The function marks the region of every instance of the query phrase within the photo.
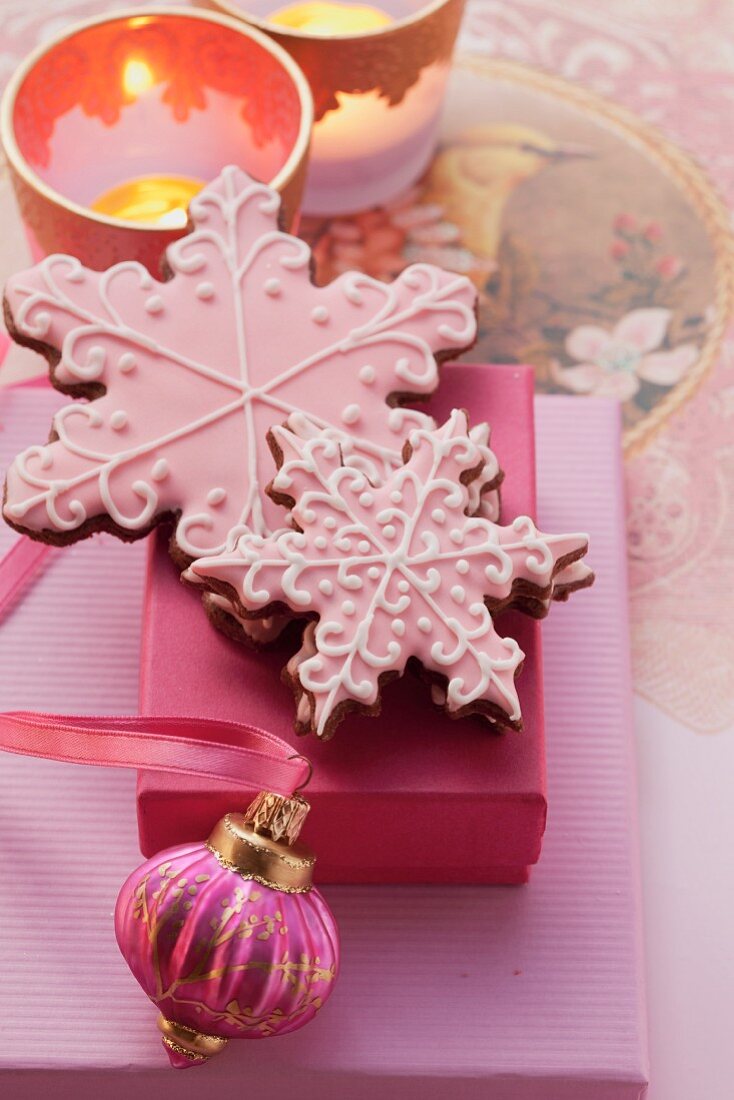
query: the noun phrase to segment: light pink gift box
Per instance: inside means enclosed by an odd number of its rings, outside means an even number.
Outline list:
[[[549,529],[572,529],[582,516],[591,534],[597,584],[549,617],[544,630],[549,817],[542,858],[527,887],[328,887],[325,893],[341,925],[344,966],[335,994],[317,1021],[299,1033],[262,1044],[233,1043],[217,1064],[184,1076],[169,1070],[154,1027],[155,1015],[126,969],[114,942],[112,912],[119,887],[140,858],[134,829],[134,775],[10,757],[0,760],[0,971],[2,975],[3,1041],[0,1045],[0,1094],[10,1100],[172,1098],[296,1096],[313,1100],[640,1100],[647,1077],[630,705],[629,655],[618,410],[604,400],[538,399],[539,519]],[[0,628],[0,707],[131,714],[136,708],[144,549],[101,537],[61,552]],[[47,390],[0,394],[0,463],[47,432],[50,410],[64,400]],[[15,534],[0,526],[0,552],[11,544]]]
[[[522,615],[503,616],[502,627],[517,638],[527,657],[517,683],[525,726],[521,735],[492,733],[479,717],[453,721],[432,706],[426,686],[410,674],[384,691],[380,718],[349,718],[329,743],[295,735],[293,694],[279,675],[295,644],[257,652],[231,641],[211,626],[202,612],[198,593],[183,588],[168,556],[166,532],[153,544],[147,587],[141,686],[141,713],[160,715],[191,714],[246,721],[284,737],[312,760],[315,771],[310,787],[314,805],[309,824],[311,841],[320,854],[320,881],[345,883],[522,882],[539,856],[546,815],[543,711],[538,624]],[[430,406],[439,422],[455,407],[469,408],[473,423],[486,419],[492,427],[491,443],[506,474],[502,490],[503,522],[523,513],[535,514],[535,476],[532,373],[528,367],[444,366],[441,390]],[[137,790],[141,849],[147,856],[167,846],[206,837],[222,814],[247,800],[241,789],[225,789],[182,777],[142,772]]]

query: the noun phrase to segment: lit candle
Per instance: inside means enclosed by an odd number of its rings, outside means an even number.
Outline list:
[[[122,260],[136,260],[158,275],[163,250],[185,230],[191,199],[229,163],[236,163],[255,177],[269,183],[283,195],[284,222],[290,227],[299,211],[313,115],[311,97],[304,75],[284,50],[240,21],[208,11],[145,8],[138,13],[107,14],[76,26],[64,26],[54,38],[23,62],[6,86],[0,111],[0,134],[34,259],[57,252],[74,254],[87,266],[100,271]],[[265,0],[272,9],[288,0]]]
[[[254,24],[286,48],[310,81],[316,108],[308,175],[303,204],[304,213],[316,215],[346,214],[388,202],[414,183],[427,168],[437,141],[439,118],[450,68],[451,56],[465,0],[307,0],[207,0],[209,5]]]
[[[170,228],[184,227],[187,223],[189,202],[204,187],[204,181],[190,177],[170,175],[149,175],[128,180],[111,188],[100,195],[91,203],[91,209],[104,215],[124,220]]]
[[[277,10],[268,16],[269,22],[315,35],[332,36],[374,30],[393,23],[392,17],[375,6],[358,4],[350,5],[331,2],[327,0],[307,0],[307,2],[290,5]]]
[[[363,192],[358,184],[362,178],[370,179],[376,170],[381,174],[386,163],[392,160],[395,147],[411,136],[422,121],[422,110],[410,109],[397,118],[375,90],[357,94],[337,93],[339,108],[328,112],[315,126],[312,138],[311,184],[306,203],[307,211],[315,213],[340,212],[344,201],[348,210],[370,202],[369,187]],[[291,4],[268,14],[268,22],[307,35],[323,38],[374,33],[394,23],[393,16],[373,5],[336,3],[331,0],[306,0],[302,3]],[[358,198],[351,198],[356,183]]]
[[[189,202],[203,187],[205,181],[185,176],[155,174],[129,179],[106,190],[90,203],[92,210],[107,216],[148,225],[157,225],[164,228],[184,228],[187,223]],[[155,86],[156,78],[153,70],[144,58],[133,54],[126,61],[122,71],[121,84],[125,96],[132,100],[145,94]]]

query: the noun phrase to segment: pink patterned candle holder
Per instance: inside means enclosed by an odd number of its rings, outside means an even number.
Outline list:
[[[307,76],[316,103],[311,157],[304,202],[304,212],[315,215],[345,214],[388,202],[417,179],[428,166],[435,147],[453,49],[463,13],[464,0],[379,0],[374,4],[359,0],[354,3],[313,0],[289,3],[285,0],[199,0],[200,5],[233,15],[263,31],[287,50]]]
[[[164,248],[184,233],[188,200],[226,164],[234,162],[282,193],[285,223],[290,227],[299,214],[314,108],[306,79],[286,51],[257,30],[224,15],[169,8],[120,12],[70,27],[25,59],[8,84],[0,109],[0,131],[20,209],[36,259],[53,252],[72,253],[88,266],[99,270],[126,258],[141,261],[156,275]]]

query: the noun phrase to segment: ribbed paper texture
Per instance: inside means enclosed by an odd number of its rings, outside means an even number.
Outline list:
[[[5,757],[0,762],[0,957],[3,1039],[0,1045],[0,1092],[13,1098],[43,1095],[52,1084],[60,1096],[128,1097],[132,1087],[154,1087],[162,1096],[283,1095],[358,1100],[363,1097],[479,1100],[624,1100],[641,1095],[645,1070],[631,733],[622,498],[616,406],[601,401],[554,397],[538,399],[540,523],[550,530],[589,529],[597,585],[553,612],[544,627],[550,816],[543,856],[528,888],[341,887],[326,891],[342,927],[344,967],[339,987],[321,1017],[303,1032],[268,1044],[235,1044],[217,1063],[190,1075],[146,1072],[166,1065],[154,1028],[155,1015],[117,955],[111,917],[117,890],[137,859],[133,775]],[[119,713],[135,710],[143,550],[102,537],[59,554],[0,629],[0,706]],[[0,450],[4,462],[23,443],[44,438],[56,396],[39,390],[0,395]],[[61,1075],[15,1073],[22,1068],[69,1070]],[[103,1074],[110,1067],[138,1070],[136,1076]],[[14,535],[2,528],[0,547],[8,547]]]

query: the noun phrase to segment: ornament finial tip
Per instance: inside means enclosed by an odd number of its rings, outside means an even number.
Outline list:
[[[267,791],[260,791],[245,813],[245,822],[257,833],[290,846],[296,841],[310,808],[308,802],[296,792],[289,798]]]
[[[188,1068],[205,1065],[208,1059],[203,1057],[192,1058],[188,1053],[183,1053],[183,1051],[174,1047],[163,1039],[163,1045],[169,1059],[170,1065],[174,1068]]]
[[[162,1035],[162,1042],[173,1068],[187,1068],[204,1065],[212,1055],[219,1053],[228,1044],[228,1038],[204,1033],[180,1023],[169,1019],[161,1014],[158,1018],[157,1025]]]

